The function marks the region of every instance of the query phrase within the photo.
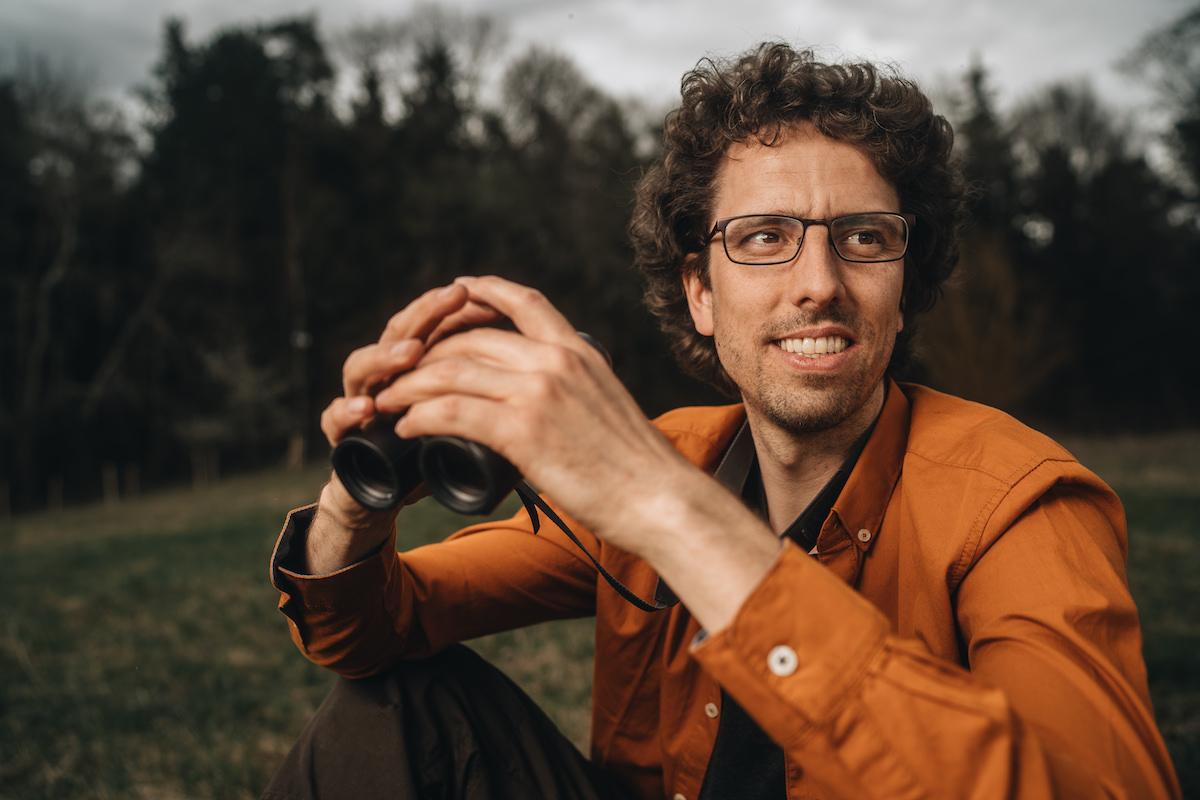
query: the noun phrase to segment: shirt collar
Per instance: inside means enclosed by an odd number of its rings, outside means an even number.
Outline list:
[[[741,497],[745,503],[761,517],[767,520],[767,510],[753,441],[748,421],[744,420],[713,476],[731,492]],[[790,538],[805,545],[806,549],[814,549],[818,532],[833,507],[876,424],[875,419],[852,445],[842,463],[805,508],[779,536]]]
[[[826,537],[830,521],[835,518],[855,546],[862,552],[868,551],[876,541],[885,511],[900,475],[906,448],[910,417],[910,403],[898,384],[889,377],[884,405],[863,450],[833,506],[833,510],[822,531],[822,540]],[[824,541],[819,541],[819,549],[825,551]]]
[[[855,582],[863,561],[862,556],[874,545],[886,509],[900,474],[907,441],[911,406],[900,386],[888,376],[883,407],[865,444],[827,518],[818,539],[818,549],[822,562],[837,561],[828,565],[849,582]],[[739,413],[723,415],[713,438],[714,447],[726,446],[724,452],[714,471],[714,477],[739,497],[743,482],[755,455],[751,436],[743,410]],[[658,601],[671,604],[679,601],[660,577],[655,594]],[[836,555],[846,547],[846,540],[856,549],[858,556],[849,563]],[[709,456],[701,458],[711,464],[716,459]]]

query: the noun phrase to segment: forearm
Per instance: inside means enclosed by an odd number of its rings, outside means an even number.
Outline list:
[[[1097,567],[1115,559],[1079,558],[1085,544],[1103,525],[1078,502],[1066,509],[1047,500],[1019,524],[1004,523],[1008,533],[972,570],[956,594],[975,674],[934,655],[917,639],[898,636],[884,615],[835,573],[788,540],[768,564],[761,530],[701,500],[676,506],[678,536],[658,529],[643,554],[710,634],[689,647],[693,657],[814,780],[838,788],[830,794],[890,797],[914,795],[1039,797],[1053,795],[1175,797],[1178,792],[1142,692],[1138,688],[1136,620],[1120,575]],[[1041,595],[1029,589],[1030,552],[1040,552],[1047,568],[1046,531],[1072,543],[1072,560],[1053,565],[1054,577],[1035,584]],[[1093,564],[1086,581],[1078,579],[1079,563]],[[1089,619],[1090,627],[1075,629],[1072,619]],[[755,567],[767,563],[765,572],[754,581]],[[653,507],[658,520],[670,507]],[[1026,592],[1011,592],[1024,579]]]
[[[279,607],[288,620],[293,641],[308,659],[352,679],[374,674],[400,659],[424,658],[452,643],[547,620],[590,615],[595,609],[595,570],[562,533],[551,527],[534,536],[524,511],[508,520],[486,522],[464,528],[438,543],[407,549],[399,556],[391,533],[370,552],[334,572],[315,575],[298,571],[300,556],[316,521],[317,509],[313,505],[290,512],[271,559],[272,582],[281,593]],[[579,531],[584,543],[595,552],[599,545],[587,531]]]

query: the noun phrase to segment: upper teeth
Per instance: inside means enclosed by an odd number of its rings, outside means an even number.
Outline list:
[[[846,338],[838,336],[828,337],[783,339],[778,341],[779,346],[787,352],[811,355],[829,354],[842,352],[849,345]]]

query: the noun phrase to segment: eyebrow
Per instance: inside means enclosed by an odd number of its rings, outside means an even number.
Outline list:
[[[860,210],[844,211],[835,213],[825,219],[833,219],[848,216],[853,216],[866,213],[889,213],[898,214],[903,212],[897,211],[889,211],[877,208],[869,208]],[[799,218],[805,218],[805,215],[786,210],[771,210],[763,212],[746,212],[746,214],[736,214],[730,216],[742,216],[746,215],[765,216],[777,216]]]

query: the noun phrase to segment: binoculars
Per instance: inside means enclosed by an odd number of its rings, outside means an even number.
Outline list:
[[[400,416],[387,414],[376,418],[363,429],[348,435],[337,444],[331,455],[332,466],[346,489],[363,508],[379,511],[395,508],[423,482],[433,497],[445,506],[461,514],[489,514],[522,480],[519,471],[505,458],[479,443],[452,436],[430,436],[404,440],[393,430]],[[612,362],[607,351],[592,337],[580,331],[581,337]]]

